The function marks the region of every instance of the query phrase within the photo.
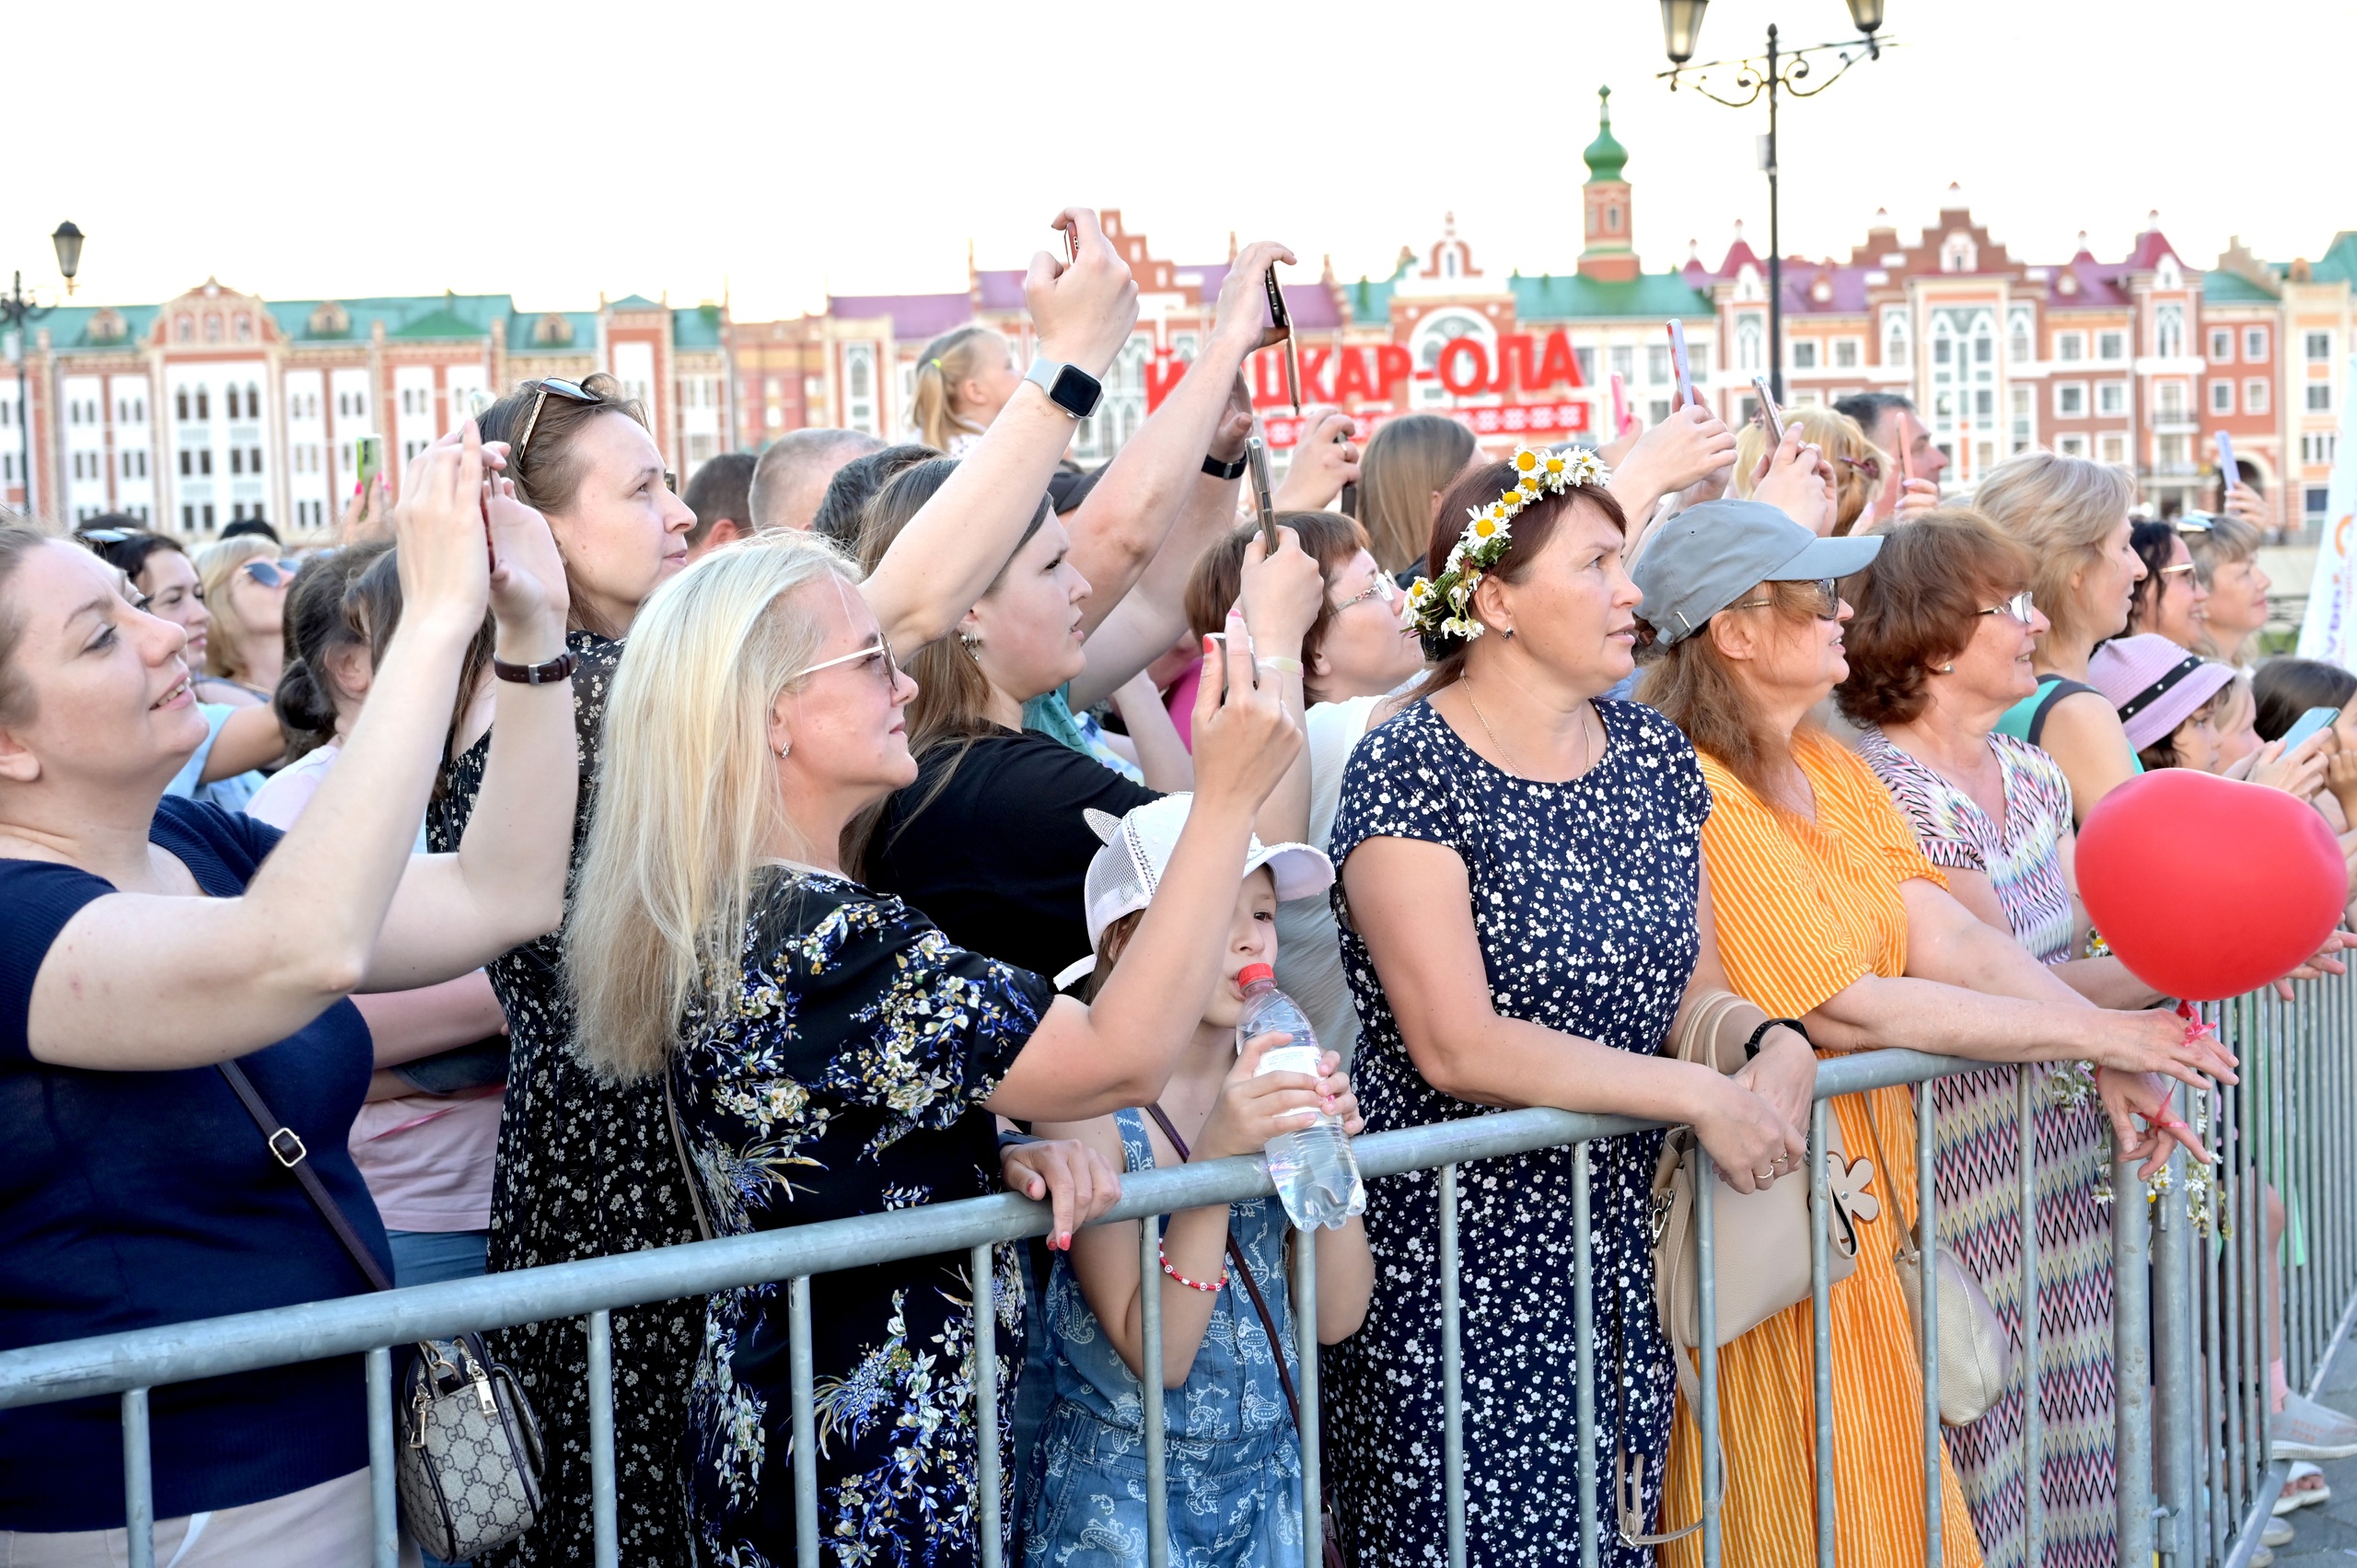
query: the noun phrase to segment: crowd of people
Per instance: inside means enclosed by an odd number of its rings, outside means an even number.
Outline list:
[[[1134,1223],[1097,1225],[1130,1172],[1254,1152],[1310,1113],[1379,1131],[1538,1105],[1685,1126],[1736,1194],[1804,1181],[1818,1061],[1902,1046],[1987,1063],[1934,1086],[1937,1239],[1978,1279],[2006,1334],[2022,1334],[2015,1086],[2037,1087],[2043,1458],[2026,1469],[2021,1380],[1944,1440],[1943,1563],[2024,1564],[2029,1497],[2042,1499],[2046,1565],[2114,1561],[2110,1172],[2208,1152],[2169,1096],[2235,1081],[2235,1055],[2109,955],[2077,894],[2074,835],[2102,797],[2148,769],[2197,768],[2308,800],[2357,856],[2357,675],[2258,652],[2268,610],[2252,492],[2232,483],[2216,516],[2142,522],[2125,471],[2041,451],[2011,459],[1964,496],[1906,399],[1878,393],[1738,431],[1697,403],[1594,449],[1487,451],[1446,416],[1316,420],[1263,517],[1241,482],[1255,421],[1241,373],[1271,336],[1260,279],[1285,248],[1247,246],[1184,378],[1105,467],[1068,463],[1076,421],[1138,319],[1134,281],[1086,209],[1024,278],[1038,362],[979,327],[927,346],[906,442],[815,429],[706,463],[681,494],[643,411],[610,378],[528,380],[353,504],[336,545],[296,561],[259,527],[192,550],[122,520],[0,532],[0,1349],[357,1294],[369,1281],[285,1167],[298,1163],[398,1284],[529,1268],[1013,1190],[1050,1206],[1044,1246],[999,1248],[989,1318],[963,1253],[818,1274],[800,1346],[782,1281],[612,1313],[614,1470],[622,1562],[752,1568],[796,1555],[791,1366],[815,1373],[819,1538],[833,1564],[976,1562],[984,1445],[999,1447],[1004,1545],[1034,1568],[1144,1563],[1144,1376],[1166,1389],[1173,1562],[1269,1568],[1302,1556],[1293,1252],[1311,1247],[1331,1546],[1346,1564],[1445,1563],[1439,1181],[1430,1170],[1369,1182],[1364,1216],[1300,1237],[1274,1198],[1170,1215],[1150,1270]],[[1700,1562],[1700,1397],[1655,1278],[1660,1131],[1466,1165],[1457,1207],[1469,1561],[1562,1564],[1593,1523],[1606,1563]],[[157,1558],[181,1566],[365,1562],[371,1525],[363,1370],[349,1357],[157,1388],[150,1410]],[[1922,1387],[1898,1256],[1919,1216],[1912,1095],[1889,1087],[1832,1101],[1840,1148],[1874,1171],[1831,1300],[1840,1563],[1924,1562]],[[1817,1560],[1812,1327],[1806,1300],[1769,1314],[1718,1354],[1724,1562],[1763,1568]],[[125,1533],[117,1402],[95,1399],[0,1411],[0,1562],[115,1562]],[[589,1344],[561,1320],[491,1335],[545,1431],[544,1508],[482,1563],[570,1564],[591,1559]],[[1266,964],[1314,1024],[1317,1072],[1263,1071],[1275,1034],[1237,1044],[1248,972]],[[2357,1455],[2357,1423],[2283,1388],[2274,1326],[2278,1456]],[[1000,1432],[976,1430],[972,1360],[987,1333],[1013,1386]],[[1582,1366],[1573,1282],[1592,1249],[1595,1365]],[[1145,1293],[1159,1293],[1161,1365],[1144,1365]],[[2340,970],[2339,936],[2289,979]]]

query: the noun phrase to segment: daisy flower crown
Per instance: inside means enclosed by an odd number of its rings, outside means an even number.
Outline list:
[[[1609,474],[1592,450],[1546,451],[1519,447],[1510,460],[1516,480],[1498,499],[1480,508],[1469,508],[1469,522],[1456,542],[1437,580],[1419,576],[1408,592],[1411,614],[1428,659],[1446,657],[1454,644],[1469,643],[1485,630],[1471,610],[1474,593],[1484,575],[1497,565],[1512,544],[1511,519],[1525,507],[1543,495],[1560,495],[1581,485],[1602,485]]]

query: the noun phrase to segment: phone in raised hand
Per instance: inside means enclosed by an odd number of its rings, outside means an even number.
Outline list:
[[[2221,482],[2220,505],[2223,510],[2234,486],[2240,482],[2239,470],[2235,456],[2230,434],[2223,429],[2213,434]]]
[[[1625,381],[1621,374],[1616,371],[1609,374],[1613,423],[1610,440],[1620,439],[1628,419]]]
[[[381,436],[370,435],[358,437],[355,444],[358,488],[364,496],[376,482],[383,468],[384,455],[384,439]]]
[[[1771,391],[1767,378],[1763,376],[1755,376],[1752,383],[1759,400],[1762,415],[1774,445],[1781,445],[1784,437],[1785,428],[1780,408]]]
[[[1074,222],[1066,225],[1062,230],[1067,254],[1068,265],[1076,264],[1078,258],[1077,223]]]
[[[1689,354],[1681,319],[1671,318],[1667,323],[1675,380],[1677,405],[1681,408],[1696,401],[1690,370]]]
[[[1264,285],[1272,326],[1283,334],[1284,367],[1288,399],[1294,413],[1298,418],[1302,412],[1298,346],[1295,339],[1289,313],[1272,262],[1264,274]]]
[[[2328,706],[2316,706],[2305,711],[2282,738],[2282,755],[2289,756],[2317,733],[2333,724],[2341,712],[2339,708]]]
[[[1275,522],[1267,447],[1257,435],[1247,438],[1246,454],[1260,516],[1266,553],[1273,554],[1279,546]]]

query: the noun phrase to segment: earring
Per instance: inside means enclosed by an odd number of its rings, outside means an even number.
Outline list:
[[[1501,635],[1503,640],[1511,641],[1515,634],[1514,628],[1509,627],[1502,629]]]
[[[970,658],[979,665],[979,651],[981,645],[981,640],[979,635],[970,631],[961,630],[959,633],[960,642]]]
[[[776,754],[780,760],[784,760],[789,756],[791,749],[791,741],[781,742],[776,749]]]
[[[1954,673],[1955,666],[1952,661],[1937,668],[1936,673]]]

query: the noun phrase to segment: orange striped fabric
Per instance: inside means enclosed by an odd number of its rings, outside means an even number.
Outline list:
[[[1815,824],[1778,815],[1709,755],[1700,760],[1714,802],[1702,835],[1720,951],[1731,988],[1777,1016],[1799,1017],[1860,978],[1904,971],[1907,927],[1898,884],[1917,876],[1945,886],[1884,790],[1862,762],[1821,734],[1795,737],[1794,756],[1816,793]],[[1877,1130],[1897,1167],[1875,1177],[1881,1217],[1864,1225],[1857,1271],[1831,1290],[1837,1562],[1843,1568],[1921,1568],[1926,1560],[1922,1512],[1922,1378],[1912,1331],[1891,1259],[1901,1228],[1914,1214],[1915,1121],[1909,1089],[1896,1086],[1832,1102],[1851,1158],[1872,1153]],[[1720,1428],[1727,1463],[1722,1521],[1724,1568],[1798,1568],[1817,1561],[1811,1307],[1803,1301],[1719,1352]],[[1700,1516],[1699,1430],[1681,1398],[1669,1453],[1663,1526],[1675,1528]],[[1945,1568],[1980,1568],[1981,1558],[1963,1495],[1943,1451],[1942,1562]],[[1661,1550],[1663,1563],[1700,1568],[1700,1533]]]

